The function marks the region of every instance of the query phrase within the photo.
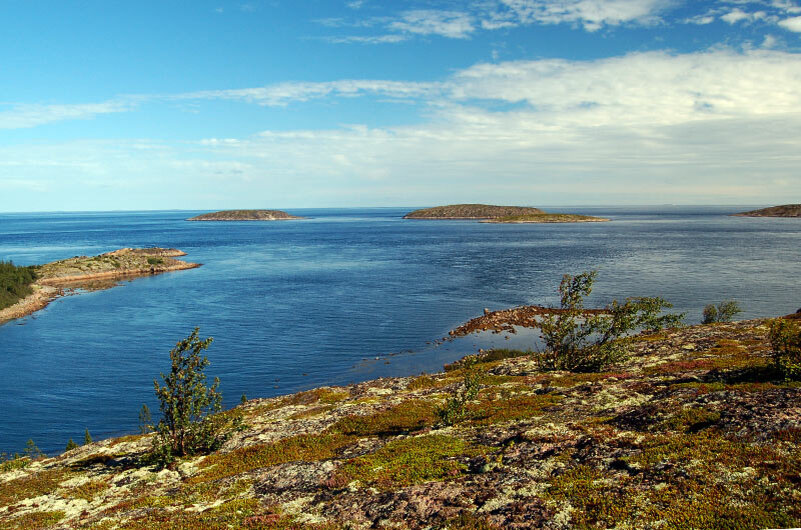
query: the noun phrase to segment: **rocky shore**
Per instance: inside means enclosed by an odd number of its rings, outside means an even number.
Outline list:
[[[55,457],[7,462],[0,466],[0,525],[4,528],[264,528],[279,529],[409,528],[493,529],[522,528],[784,528],[801,526],[801,383],[783,381],[772,369],[765,319],[661,331],[629,338],[630,359],[612,371],[597,373],[543,372],[529,355],[505,350],[484,351],[437,374],[381,379],[345,387],[330,387],[269,399],[255,399],[222,414],[225,420],[240,419],[243,424],[215,454],[184,459],[163,471],[142,463],[152,435],[134,435],[88,444]],[[446,426],[438,412],[476,376],[480,391],[464,404],[463,416]]]
[[[37,281],[32,285],[34,292],[14,305],[0,311],[0,323],[9,320],[26,316],[46,307],[49,302],[71,290],[87,287],[91,289],[114,287],[117,280],[156,274],[173,271],[197,268],[200,264],[182,261],[174,258],[187,255],[182,250],[154,247],[137,249],[131,248],[124,248],[92,257],[78,256],[45,264],[37,267]],[[97,282],[106,280],[101,285]]]

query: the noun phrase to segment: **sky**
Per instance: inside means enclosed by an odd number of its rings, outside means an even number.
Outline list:
[[[0,212],[50,211],[419,206],[468,202],[523,205],[778,204],[801,202],[801,0],[252,0],[246,1],[0,0]]]

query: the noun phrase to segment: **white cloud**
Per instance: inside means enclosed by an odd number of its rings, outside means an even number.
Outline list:
[[[38,104],[21,104],[12,106],[9,110],[0,111],[0,129],[14,129],[29,128],[49,123],[67,120],[84,119],[90,119],[102,114],[117,113],[131,110],[133,103],[129,101],[107,101],[99,103],[77,104],[52,104],[48,105]]]
[[[423,35],[439,35],[444,37],[461,39],[466,38],[475,30],[470,16],[462,12],[431,10],[415,10],[403,12],[400,19],[390,23],[389,28],[393,30]]]
[[[523,23],[538,23],[547,24],[576,23],[582,25],[587,31],[595,31],[606,25],[612,26],[634,22],[648,24],[654,23],[658,18],[659,13],[676,4],[672,1],[660,0],[500,0],[502,6],[509,9],[516,19]]]
[[[782,20],[778,23],[781,27],[794,32],[801,32],[801,16],[793,17]]]
[[[695,54],[639,53],[594,61],[543,60],[474,65],[436,84],[372,80],[344,80],[312,84],[284,84],[259,88],[197,93],[178,97],[232,98],[254,104],[301,104],[311,98],[370,97],[392,93],[430,104],[428,118],[416,124],[374,128],[355,126],[321,130],[269,131],[242,137],[219,136],[196,142],[119,141],[0,147],[0,180],[19,182],[23,175],[43,182],[57,172],[65,186],[80,179],[107,183],[120,193],[119,206],[106,200],[107,207],[237,207],[268,197],[272,204],[318,206],[428,203],[436,196],[458,201],[609,203],[642,202],[771,202],[801,193],[801,182],[796,176],[801,163],[801,55],[773,50],[735,51],[720,49]],[[54,182],[38,205],[26,209],[56,208],[61,182]],[[161,191],[154,200],[154,185]]]
[[[174,99],[219,99],[242,100],[251,102],[266,106],[283,106],[293,102],[302,102],[327,97],[353,97],[367,95],[378,95],[399,98],[416,98],[429,94],[438,89],[438,85],[433,83],[404,82],[380,80],[342,80],[327,82],[293,82],[281,83],[264,87],[210,91],[204,91],[171,96]]]
[[[739,9],[735,9],[719,17],[722,19],[722,20],[730,24],[735,24],[741,21],[750,19],[750,15]]]

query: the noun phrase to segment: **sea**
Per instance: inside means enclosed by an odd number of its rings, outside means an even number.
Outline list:
[[[69,439],[81,443],[87,428],[94,440],[137,432],[139,409],[146,403],[158,419],[159,404],[154,393],[154,381],[169,370],[169,350],[197,326],[201,337],[210,337],[208,378],[220,377],[225,407],[235,406],[242,398],[266,398],[325,385],[344,385],[380,377],[405,376],[440,370],[444,364],[485,347],[539,348],[537,331],[503,334],[484,333],[441,343],[451,329],[483,312],[528,304],[557,305],[560,277],[596,269],[599,273],[587,306],[601,306],[630,296],[662,296],[691,324],[699,323],[704,305],[734,298],[743,307],[742,319],[790,314],[801,307],[801,219],[732,217],[728,214],[761,206],[668,206],[653,207],[586,207],[550,209],[611,218],[609,223],[504,225],[462,221],[402,220],[407,208],[289,209],[306,220],[273,222],[185,222],[197,211],[163,211],[0,214],[0,258],[21,265],[38,264],[79,255],[94,255],[124,247],[175,247],[188,253],[184,259],[203,264],[200,268],[123,281],[107,290],[77,292],[57,300],[35,314],[0,326],[0,452],[21,451],[30,438],[45,454],[61,453]]]

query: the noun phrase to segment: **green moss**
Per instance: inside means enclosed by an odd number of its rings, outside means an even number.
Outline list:
[[[12,530],[31,530],[48,528],[58,523],[66,514],[62,511],[46,511],[42,512],[36,512],[30,513],[17,517],[5,522],[3,527]]]
[[[333,458],[337,450],[353,442],[353,438],[340,434],[307,434],[287,438],[270,444],[253,446],[237,449],[228,453],[216,453],[209,456],[202,461],[200,465],[204,469],[201,473],[190,478],[189,483],[195,483],[206,482],[240,474],[253,470],[295,461],[316,461]]]
[[[385,490],[426,482],[458,477],[468,468],[463,461],[466,457],[489,453],[490,448],[480,447],[471,447],[464,441],[455,437],[440,435],[428,435],[391,441],[374,453],[350,460],[338,470],[339,483],[347,483],[354,480]]]
[[[334,409],[334,405],[325,405],[321,406],[313,407],[303,411],[294,414],[289,417],[291,419],[302,419],[317,416],[325,413],[330,411]]]
[[[664,427],[669,430],[684,432],[695,432],[712,426],[720,421],[721,416],[719,412],[714,411],[710,411],[700,407],[691,407],[683,410],[669,417],[664,423]]]
[[[332,431],[348,435],[367,436],[373,435],[388,436],[412,432],[434,425],[437,420],[436,409],[436,404],[430,401],[412,399],[405,401],[388,409],[367,416],[348,416],[339,420],[331,427]]]
[[[492,394],[484,394],[484,399],[477,403],[470,403],[467,408],[471,424],[486,425],[529,418],[541,414],[544,408],[552,406],[559,402],[562,397],[551,394],[535,394],[513,395],[500,399],[495,399]]]

